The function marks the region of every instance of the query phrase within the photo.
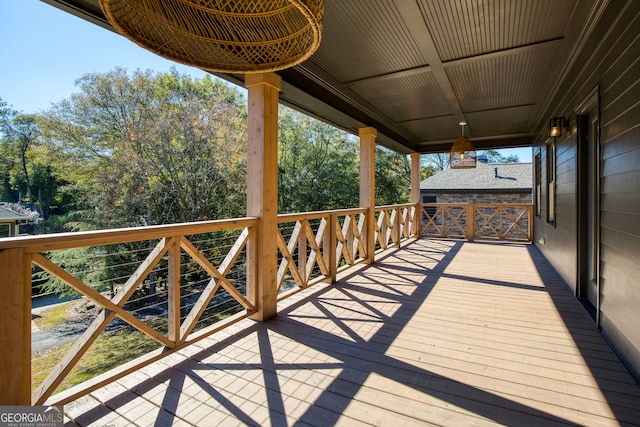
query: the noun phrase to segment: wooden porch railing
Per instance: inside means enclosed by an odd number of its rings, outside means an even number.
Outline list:
[[[376,234],[375,238],[376,242],[376,248],[384,250],[390,248],[390,243],[396,247],[400,247],[401,241],[417,234],[416,209],[416,205],[412,204],[405,204],[401,205],[383,206],[375,208],[376,218],[376,224],[375,228]]]
[[[70,347],[59,354],[54,365],[46,372],[32,372],[44,377],[23,400],[35,404],[62,404],[123,376],[255,313],[257,305],[252,296],[248,261],[257,258],[250,255],[255,245],[257,217],[228,220],[113,230],[0,239],[0,290],[4,297],[0,303],[3,336],[11,347],[0,369],[14,368],[29,373],[32,362],[24,357],[31,352],[31,329],[28,324],[10,322],[25,317],[17,313],[31,312],[31,292],[34,281],[53,280],[75,291],[96,307],[98,314]],[[334,282],[338,273],[367,259],[364,231],[368,209],[343,210],[281,215],[276,243],[280,254],[277,281],[281,299],[320,281]],[[65,379],[78,370],[81,361],[102,336],[109,334],[115,323],[137,333],[153,344],[155,349],[118,367],[65,391],[59,388]],[[400,245],[400,241],[415,236],[415,204],[377,207],[376,236],[379,251]],[[226,315],[209,314],[223,292],[225,307],[233,305]],[[94,270],[113,269],[108,279],[98,278]],[[151,319],[145,315],[152,308],[161,313]],[[23,379],[23,388],[29,389],[30,378]],[[83,259],[72,251],[84,249]]]
[[[22,258],[22,268],[10,267],[0,261],[0,273],[9,279],[3,286],[20,285],[24,295],[31,295],[32,272],[42,270],[49,280],[58,280],[93,302],[100,310],[92,322],[62,357],[32,394],[30,403],[42,405],[49,398],[100,335],[116,317],[158,343],[161,348],[136,364],[113,374],[111,381],[226,326],[252,314],[255,310],[255,302],[248,299],[244,287],[227,277],[232,268],[241,260],[247,260],[244,252],[254,233],[257,221],[254,217],[230,220],[115,230],[28,237],[14,240],[5,239],[0,242],[0,258]],[[108,254],[123,254],[106,248],[132,243],[142,243],[137,250],[128,253],[128,263],[115,266],[120,276],[117,292],[111,298],[95,284],[81,277],[90,275],[73,267],[77,261],[67,257],[56,264],[54,252],[88,247],[100,249],[94,251],[103,265]],[[166,315],[159,326],[148,323],[135,314],[133,297],[155,271],[164,276]],[[193,331],[212,298],[221,287],[244,310],[209,329],[205,334]],[[212,264],[212,248],[197,244],[198,236],[230,231],[235,230],[235,240],[217,267]],[[208,282],[197,296],[187,305],[180,295],[185,283],[184,268],[189,268],[192,274],[197,270],[208,277]],[[17,333],[3,329],[2,333],[11,336]],[[31,336],[18,337],[30,343]],[[94,382],[86,392],[100,385]],[[185,264],[184,257],[192,260],[190,265]],[[136,265],[132,265],[131,258],[138,258]],[[28,332],[31,328],[23,328],[22,333]]]
[[[316,282],[324,280],[334,282],[338,271],[360,262],[366,258],[366,251],[363,242],[363,229],[366,219],[366,209],[340,210],[279,215],[279,232],[277,238],[279,254],[279,266],[277,276],[277,282],[280,299],[284,299],[294,291],[306,288]]]
[[[481,239],[486,240],[525,242],[531,242],[533,234],[533,205],[527,204],[447,204],[429,203],[421,205],[421,230],[420,235],[424,237],[453,238],[464,238],[470,241]]]
[[[2,337],[7,347],[0,368],[14,367],[22,372],[30,372],[31,332],[28,322],[19,321],[31,310],[31,292],[35,277],[57,281],[80,294],[98,308],[97,314],[75,342],[64,352],[31,393],[21,400],[35,404],[64,403],[125,375],[255,313],[257,307],[248,278],[254,266],[249,265],[256,242],[257,217],[138,228],[5,239],[0,239],[0,257]],[[277,279],[280,300],[319,281],[334,282],[338,273],[368,259],[365,230],[367,221],[374,221],[376,252],[399,247],[402,241],[419,235],[433,237],[530,241],[532,234],[532,205],[403,204],[377,207],[373,218],[368,218],[367,208],[280,215],[276,242],[279,253]],[[59,387],[74,370],[93,344],[110,331],[115,321],[155,344],[155,350],[61,393]],[[96,266],[114,269],[109,279],[97,279],[94,270]],[[66,257],[58,255],[83,248],[92,260],[81,260],[72,252]],[[150,311],[149,300],[159,313],[151,320],[141,313]],[[28,378],[15,388],[31,390]],[[113,263],[120,257],[126,258],[127,262]],[[10,390],[15,384],[5,384]]]

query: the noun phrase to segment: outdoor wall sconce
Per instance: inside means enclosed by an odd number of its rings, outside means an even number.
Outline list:
[[[568,119],[564,117],[554,117],[550,120],[549,129],[549,137],[560,137],[565,129],[568,130]]]
[[[291,67],[309,58],[320,45],[324,0],[210,0],[206,1],[164,0],[100,0],[100,4],[105,15],[113,27],[121,34],[146,49],[170,60],[200,68],[207,71],[230,73],[265,73]]]
[[[460,122],[461,130],[461,136],[456,139],[453,144],[450,153],[450,167],[453,169],[476,168],[476,152],[475,148],[469,139],[464,136],[464,126],[466,126],[466,122]]]

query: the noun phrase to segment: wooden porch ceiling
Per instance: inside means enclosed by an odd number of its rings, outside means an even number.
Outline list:
[[[502,0],[462,1],[444,0],[326,0],[321,47],[310,59],[298,66],[279,72],[283,79],[282,102],[354,133],[359,127],[372,126],[378,130],[378,143],[404,153],[446,151],[460,132],[458,122],[468,123],[467,134],[478,148],[499,148],[531,145],[536,134],[544,128],[551,115],[550,102],[567,70],[572,65],[606,0],[534,0],[525,2]],[[98,0],[42,0],[107,28],[111,29],[100,9]],[[243,85],[244,75],[221,75],[226,79]]]
[[[595,329],[592,322],[533,245],[464,243],[452,241],[417,240],[379,259],[374,265],[342,279],[337,285],[308,289],[272,320],[261,324],[247,320],[103,388],[64,406],[70,425],[257,425],[546,425],[640,425],[640,389]]]

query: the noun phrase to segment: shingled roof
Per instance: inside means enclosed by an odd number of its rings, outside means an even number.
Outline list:
[[[32,218],[27,215],[20,213],[14,211],[4,206],[0,205],[0,222],[10,222],[18,220],[28,220]]]
[[[420,182],[420,190],[433,190],[440,192],[445,190],[454,191],[481,190],[507,190],[512,191],[519,190],[530,191],[532,188],[532,163],[507,163],[493,164],[478,162],[476,168],[464,169],[447,169],[436,174]]]

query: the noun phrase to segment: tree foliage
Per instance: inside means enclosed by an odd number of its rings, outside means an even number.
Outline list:
[[[411,167],[408,157],[388,149],[377,146],[375,157],[375,205],[386,205],[402,203],[408,203],[409,199],[411,182]]]
[[[351,208],[359,206],[359,142],[355,137],[332,126],[286,107],[281,107],[279,113],[279,209],[282,213]],[[406,203],[409,198],[410,176],[410,167],[407,156],[377,146],[375,158],[376,205]]]
[[[246,215],[246,101],[242,92],[210,77],[195,79],[174,70],[168,73],[116,69],[108,72],[86,74],[77,80],[77,92],[38,115],[21,114],[0,99],[0,172],[3,201],[35,205],[45,220],[45,232],[79,231],[238,217]],[[357,138],[328,124],[281,106],[279,128],[279,211],[285,213],[358,207],[359,203],[359,144]],[[122,265],[137,265],[147,249],[147,242],[134,242],[129,245],[54,251],[49,256],[85,283],[112,283],[122,275]],[[376,148],[376,205],[408,202],[410,182],[408,157],[383,148]],[[68,287],[37,270],[38,286],[42,291],[67,292]]]
[[[130,73],[120,67],[108,72],[85,74],[76,81],[78,91],[38,116],[17,113],[0,99],[2,198],[7,201],[35,204],[46,221],[48,231],[83,230],[184,222],[244,216],[246,211],[246,100],[240,91],[209,77],[195,79],[174,70],[166,74],[138,70]],[[357,138],[328,124],[281,106],[279,128],[279,212],[296,212],[357,207],[359,203],[359,144]],[[406,156],[378,147],[376,151],[376,205],[408,202],[410,180],[409,163]]]
[[[488,163],[515,163],[519,162],[519,156],[512,154],[505,157],[499,150],[493,149],[488,150],[483,150],[478,152],[478,156],[486,156]]]
[[[421,158],[422,166],[423,168],[428,167],[436,173],[446,169],[450,166],[449,161],[449,157],[450,157],[448,152],[444,153],[434,153],[422,155]]]
[[[421,156],[421,180],[426,179],[433,175],[450,167],[448,151],[441,153],[435,153],[425,154]],[[518,156],[513,154],[506,156],[501,153],[500,150],[492,149],[487,150],[481,150],[477,151],[477,158],[484,157],[488,163],[515,163],[519,162]]]
[[[45,138],[51,150],[61,161],[55,163],[57,175],[72,177],[80,204],[95,209],[94,221],[105,227],[160,224],[222,218],[243,215],[246,138],[245,106],[240,92],[208,77],[198,81],[174,71],[167,74],[137,71],[130,75],[122,68],[103,74],[87,74],[77,81],[80,92],[54,106],[47,114]]]
[[[280,107],[279,116],[279,195],[279,211],[283,213],[300,212],[357,207],[359,194],[359,158],[357,142],[349,135],[334,127],[286,107]]]
[[[58,190],[64,181],[54,177],[42,141],[42,116],[21,113],[12,109],[0,99],[0,152],[1,200],[8,202],[24,202],[38,211],[43,218],[48,218],[51,213],[56,210],[61,201],[58,197]]]

